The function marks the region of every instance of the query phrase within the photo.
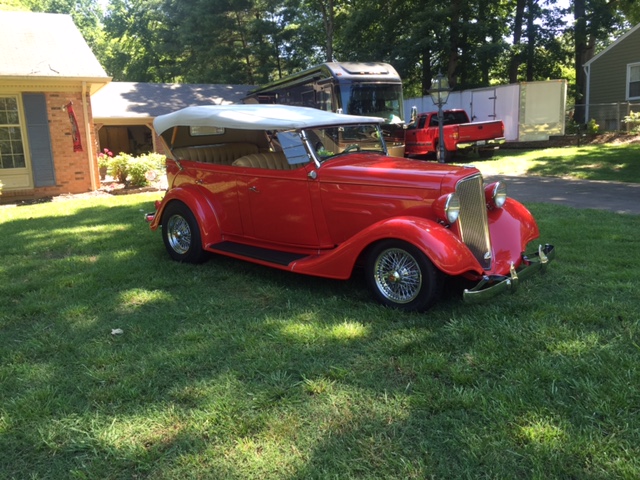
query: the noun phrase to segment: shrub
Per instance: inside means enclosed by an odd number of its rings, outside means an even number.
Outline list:
[[[587,125],[587,133],[591,135],[595,135],[599,133],[600,128],[598,124],[596,123],[595,119],[590,119]]]
[[[144,154],[137,157],[121,152],[121,153],[108,159],[108,166],[109,174],[121,183],[125,183],[131,186],[138,187],[147,186],[152,181],[159,177],[163,173],[166,159],[164,155],[153,153]]]
[[[147,185],[158,176],[159,172],[158,172],[161,160],[159,159],[157,154],[148,154],[131,158],[128,167],[129,176],[128,181],[131,186],[140,187]]]
[[[111,158],[108,164],[108,171],[111,176],[116,179],[121,183],[126,183],[127,179],[129,175],[129,165],[133,158],[131,155],[121,152],[119,154]]]
[[[640,134],[640,111],[636,112],[630,112],[630,114],[624,117],[623,122],[624,123],[629,125],[631,133]]]

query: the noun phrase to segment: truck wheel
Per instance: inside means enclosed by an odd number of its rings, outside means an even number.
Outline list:
[[[365,268],[367,283],[375,298],[383,305],[407,311],[423,311],[429,308],[439,296],[442,285],[442,274],[420,250],[406,242],[395,240],[385,240],[374,246],[368,254]]]
[[[162,233],[165,246],[171,258],[176,261],[196,264],[205,261],[205,252],[202,248],[201,236],[199,227],[196,218],[188,207],[182,202],[176,201],[169,204],[165,209],[162,216]]]

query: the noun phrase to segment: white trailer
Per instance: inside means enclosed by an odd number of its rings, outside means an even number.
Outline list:
[[[502,120],[505,126],[505,139],[512,142],[546,140],[553,135],[565,135],[565,120],[567,80],[555,80],[530,82],[451,92],[444,109],[465,109],[473,121]],[[404,111],[409,113],[414,105],[420,113],[437,110],[430,97],[404,99]]]

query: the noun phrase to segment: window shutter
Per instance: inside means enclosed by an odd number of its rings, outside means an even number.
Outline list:
[[[22,95],[26,120],[28,141],[30,152],[34,183],[36,187],[54,186],[56,183],[55,172],[51,147],[51,141],[45,95],[37,93],[33,94],[25,94]]]

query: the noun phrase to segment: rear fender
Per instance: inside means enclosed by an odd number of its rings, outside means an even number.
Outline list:
[[[155,218],[149,227],[155,230],[161,225],[162,217],[164,210],[168,204],[175,201],[179,201],[185,204],[195,216],[199,226],[203,244],[203,248],[207,245],[221,241],[221,233],[217,216],[214,206],[209,201],[205,191],[204,193],[201,188],[194,185],[186,185],[171,189],[165,196],[156,212]]]
[[[420,249],[433,263],[439,270],[449,275],[459,275],[470,271],[482,275],[482,268],[467,247],[449,230],[435,222],[417,217],[400,217],[381,221],[369,227],[347,241],[329,253],[303,259],[290,266],[291,270],[301,273],[339,279],[349,278],[359,256],[371,245],[381,240],[390,239],[397,239],[411,244]]]

